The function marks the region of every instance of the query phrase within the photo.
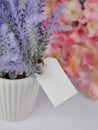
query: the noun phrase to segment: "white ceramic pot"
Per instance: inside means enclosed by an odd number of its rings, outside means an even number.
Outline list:
[[[31,77],[22,79],[17,80],[13,80],[5,79],[0,78],[0,118],[4,120],[11,121],[15,121],[22,120],[28,116],[32,111],[32,109],[34,105],[35,99],[36,99],[39,88],[39,85],[35,78],[32,79]]]

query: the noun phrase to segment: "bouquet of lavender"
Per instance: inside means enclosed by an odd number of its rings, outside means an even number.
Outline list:
[[[67,31],[71,30],[71,26],[60,26],[56,25],[56,23],[62,11],[62,10],[65,6],[64,4],[59,7],[55,12],[53,16],[49,16],[44,13],[45,0],[27,0],[27,2],[24,9],[20,9],[20,1],[18,0],[0,0],[0,76],[4,78],[12,79],[16,79],[26,77],[33,75],[35,74],[33,73],[41,73],[41,70],[43,58],[43,53],[45,50],[48,43],[50,37],[54,32],[63,31]],[[42,23],[44,23],[44,21],[47,21],[47,25]]]

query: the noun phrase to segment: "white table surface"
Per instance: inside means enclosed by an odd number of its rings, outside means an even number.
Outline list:
[[[88,99],[79,93],[78,94],[74,96],[63,104],[56,108],[53,107],[48,98],[45,94],[42,89],[40,89],[35,105],[33,112],[28,118],[22,121],[13,123],[2,121],[0,121],[0,130],[98,130],[98,102],[95,102]]]

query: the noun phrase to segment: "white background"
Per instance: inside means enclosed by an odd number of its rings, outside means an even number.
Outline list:
[[[19,122],[13,123],[2,121],[0,121],[0,130],[98,130],[98,102],[95,102],[88,99],[84,96],[79,93],[67,101],[63,104],[56,108],[54,108],[45,94],[42,90],[43,89],[40,89],[35,105],[33,112],[28,118],[24,120]]]

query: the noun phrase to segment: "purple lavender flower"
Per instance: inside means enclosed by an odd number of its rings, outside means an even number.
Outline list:
[[[56,25],[55,24],[57,21],[62,12],[63,8],[64,10],[65,4],[63,4],[55,11],[54,16],[55,17],[51,18],[51,21],[47,27],[47,31],[50,31],[48,30],[52,28]]]
[[[9,21],[11,17],[9,9],[9,2],[5,0],[0,0],[0,26],[5,22]]]
[[[65,4],[61,5],[55,12],[53,18],[44,13],[45,0],[27,0],[26,4],[25,9],[19,9],[20,0],[0,0],[0,75],[2,75],[6,77],[7,74],[7,78],[16,78],[20,75],[24,75],[24,73],[26,77],[29,76],[34,75],[34,73],[41,73],[41,66],[40,62],[43,58],[43,54],[45,50],[48,43],[50,37],[54,32],[63,31],[68,31],[73,29],[69,26],[57,26],[56,23],[62,11],[62,10],[65,6]],[[43,21],[48,19],[46,18],[51,18],[51,20],[47,27],[43,24]]]

